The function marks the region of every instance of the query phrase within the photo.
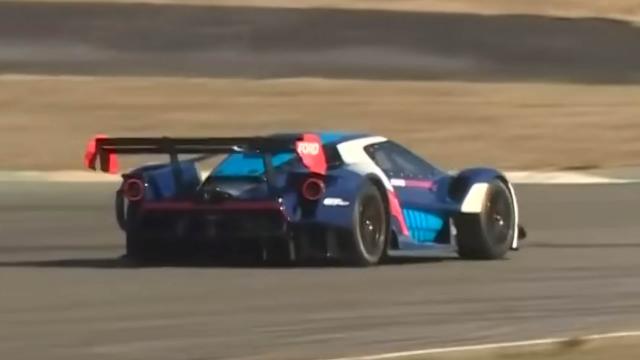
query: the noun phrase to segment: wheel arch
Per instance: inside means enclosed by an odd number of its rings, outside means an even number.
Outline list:
[[[515,189],[505,174],[495,169],[489,168],[470,168],[462,171],[453,178],[449,193],[450,198],[455,201],[460,201],[460,213],[480,213],[489,185],[491,181],[497,179],[507,187],[513,203],[515,223],[514,236],[510,249],[516,251],[519,247],[519,241],[523,236],[520,224],[520,214],[518,201]]]

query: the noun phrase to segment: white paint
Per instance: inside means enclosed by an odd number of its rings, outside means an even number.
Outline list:
[[[461,208],[461,213],[472,213],[476,214],[482,212],[489,186],[489,183],[476,183],[472,185],[472,186],[463,201]]]
[[[371,137],[360,138],[348,141],[343,142],[337,145],[338,150],[344,162],[348,164],[358,163],[362,162],[371,161],[371,160],[364,150],[366,146],[374,144],[383,142],[387,140],[386,138],[379,136],[373,136]]]
[[[516,194],[514,189],[510,181],[507,181],[509,190],[511,194],[512,199],[514,208],[514,215],[515,219],[514,224],[515,227],[514,232],[514,236],[511,247],[511,250],[518,250],[519,240],[519,208]]]
[[[366,146],[387,141],[386,137],[374,136],[347,141],[337,145],[338,150],[348,169],[361,174],[366,174],[371,173],[378,176],[388,190],[393,190],[392,184],[384,173],[367,154],[364,149]]]
[[[296,150],[298,154],[309,155],[318,155],[320,151],[320,145],[319,143],[311,142],[299,141],[296,145]]]
[[[436,348],[399,352],[394,352],[363,356],[359,356],[328,359],[331,360],[372,360],[395,359],[399,359],[408,357],[426,355],[443,353],[462,352],[480,350],[485,350],[542,345],[556,344],[573,340],[594,340],[629,337],[636,337],[640,336],[640,331],[632,331],[628,332],[622,332],[606,333],[573,338],[568,337],[562,338],[551,338],[523,341],[494,343],[475,345]]]
[[[395,187],[406,187],[406,181],[403,179],[399,179],[391,178],[390,181],[391,185]]]
[[[328,197],[323,200],[323,205],[328,206],[347,206],[351,203],[341,198]]]

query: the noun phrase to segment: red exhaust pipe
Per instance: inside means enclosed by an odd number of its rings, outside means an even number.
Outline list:
[[[133,202],[141,200],[144,196],[145,192],[145,184],[140,179],[134,178],[129,179],[125,180],[122,186],[122,192],[124,197],[128,200]]]
[[[324,194],[325,190],[325,185],[323,181],[319,179],[315,178],[309,178],[303,183],[302,188],[302,195],[305,199],[310,200],[318,200]]]

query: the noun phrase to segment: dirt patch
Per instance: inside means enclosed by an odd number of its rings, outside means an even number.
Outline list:
[[[74,3],[107,2],[112,3],[188,4],[235,6],[276,7],[309,8],[377,9],[386,10],[428,12],[445,12],[487,14],[530,14],[550,16],[575,17],[592,17],[625,19],[634,21],[640,18],[640,4],[635,0],[549,0],[541,1],[519,0],[395,0],[391,1],[369,0],[134,0],[68,0],[65,2]],[[60,2],[51,0],[45,0],[37,2]],[[32,0],[17,0],[25,3]]]
[[[640,86],[590,86],[574,85],[371,81],[298,79],[294,80],[198,80],[143,78],[0,77],[0,139],[3,145],[0,160],[2,169],[80,169],[84,144],[88,137],[101,131],[113,135],[174,135],[221,136],[311,129],[325,129],[377,133],[397,139],[444,167],[457,167],[482,164],[514,169],[614,166],[640,164]]]

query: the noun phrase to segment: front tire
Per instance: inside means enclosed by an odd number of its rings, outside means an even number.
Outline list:
[[[388,241],[390,237],[390,219],[385,200],[380,190],[371,182],[367,182],[358,195],[354,204],[353,225],[353,229],[350,235],[348,265],[365,267],[378,264],[385,254]]]
[[[467,259],[491,260],[503,258],[509,249],[513,241],[516,227],[516,220],[514,202],[507,185],[500,179],[496,178],[490,182],[481,213],[477,214],[461,214],[454,220],[456,224],[458,252],[461,257]]]

